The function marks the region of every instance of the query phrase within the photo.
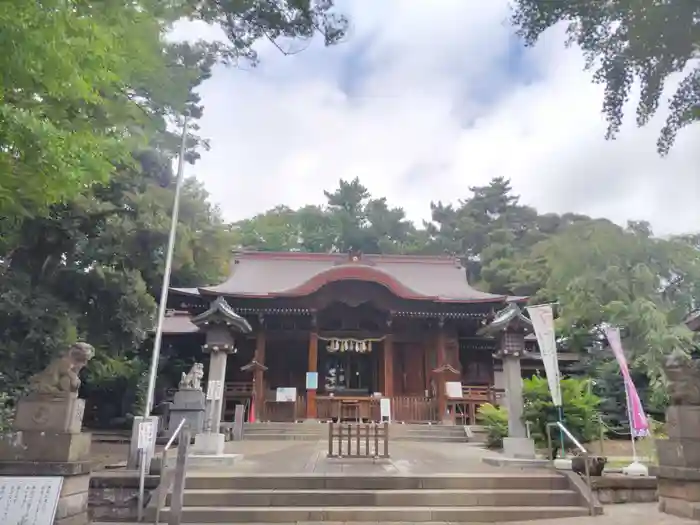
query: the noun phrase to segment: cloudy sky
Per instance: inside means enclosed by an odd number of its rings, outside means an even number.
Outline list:
[[[229,220],[244,218],[282,203],[292,206],[324,202],[323,190],[335,189],[339,179],[359,178],[375,196],[386,196],[392,205],[402,206],[414,221],[429,217],[429,201],[454,202],[469,195],[469,186],[485,184],[495,176],[507,176],[523,202],[544,211],[584,213],[623,222],[630,218],[649,220],[660,234],[700,229],[700,126],[683,132],[671,154],[663,160],[656,155],[655,144],[664,116],[663,110],[649,126],[637,130],[632,117],[616,141],[604,141],[605,123],[601,115],[602,89],[592,84],[578,49],[565,49],[563,28],[552,29],[534,49],[524,49],[507,23],[508,0],[434,0],[430,2],[405,0],[341,0],[341,8],[353,21],[347,41],[330,49],[313,42],[301,53],[286,57],[269,45],[260,45],[261,63],[255,70],[220,67],[201,89],[205,109],[201,133],[211,140],[211,150],[189,171],[203,181]],[[178,38],[213,37],[217,30],[187,23],[176,28]]]

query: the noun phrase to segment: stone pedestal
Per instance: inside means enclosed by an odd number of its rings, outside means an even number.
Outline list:
[[[170,411],[170,416],[168,426],[168,438],[173,434],[182,420],[185,420],[194,433],[201,433],[204,429],[205,397],[203,392],[198,389],[180,389],[175,393],[172,405]]]
[[[508,415],[508,437],[503,439],[504,453],[509,457],[520,459],[532,459],[536,458],[534,441],[527,437],[527,431],[522,419],[524,404],[522,385],[520,354],[509,354],[504,352],[503,358],[503,371],[506,389],[506,404]]]
[[[91,435],[81,432],[84,403],[74,392],[59,395],[33,394],[19,401],[13,431],[0,439],[0,476],[35,477],[39,476],[62,477],[63,481],[54,521],[55,525],[85,525],[89,523],[87,511],[91,462],[90,457]]]
[[[700,406],[691,406],[677,405],[667,408],[667,427],[668,439],[656,441],[659,467],[651,469],[651,474],[656,476],[658,480],[659,507],[662,512],[700,521]]]

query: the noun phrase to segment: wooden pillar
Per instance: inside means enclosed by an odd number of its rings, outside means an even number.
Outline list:
[[[318,372],[318,333],[314,322],[309,336],[308,355],[308,372]],[[306,411],[306,419],[317,419],[316,389],[307,390]]]
[[[444,421],[447,408],[447,400],[445,384],[445,372],[439,373],[436,381],[438,390],[437,394],[438,398],[438,417],[439,421]],[[446,363],[446,357],[444,319],[440,318],[438,323],[437,346],[437,356],[438,368],[443,367]]]
[[[260,369],[255,369],[253,379],[253,388],[256,416],[258,421],[264,417],[265,405],[264,370]],[[261,319],[259,330],[256,335],[256,345],[255,349],[254,360],[261,365],[265,365],[266,335],[264,331],[264,325]]]
[[[384,340],[383,357],[384,389],[382,393],[385,397],[390,397],[394,395],[394,342],[393,333],[391,332],[392,324],[392,319],[387,320],[388,331]]]

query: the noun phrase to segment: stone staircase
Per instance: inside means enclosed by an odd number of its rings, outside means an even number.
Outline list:
[[[411,424],[392,424],[390,428],[390,437],[394,441],[431,442],[470,442],[483,443],[485,435],[480,427],[472,427],[468,430],[462,426]],[[243,440],[276,440],[315,441],[327,439],[328,427],[327,423],[307,422],[305,423],[248,423],[244,424]]]
[[[552,472],[504,473],[413,476],[303,475],[191,475],[186,482],[182,523],[218,523],[223,524],[246,523],[344,522],[442,522],[483,523],[564,518],[588,515],[581,495],[571,486],[568,477]],[[169,511],[167,506],[161,515],[161,523],[168,523]]]
[[[316,422],[294,423],[278,423],[271,422],[267,423],[245,423],[243,431],[243,439],[246,440],[270,441],[286,440],[305,441],[319,441],[327,438],[328,432],[328,428],[327,424]]]

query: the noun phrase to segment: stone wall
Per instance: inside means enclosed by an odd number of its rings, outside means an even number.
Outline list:
[[[101,473],[93,473],[90,482],[88,505],[88,510],[91,520],[105,522],[136,521],[139,484],[138,472],[103,472]],[[147,475],[145,479],[145,490],[144,505],[147,505],[158,484],[159,477],[154,475]]]
[[[634,477],[618,474],[613,474],[591,479],[592,487],[600,503],[604,505],[626,503],[643,503],[656,502],[658,499],[657,486],[657,479],[651,476],[645,477]]]

